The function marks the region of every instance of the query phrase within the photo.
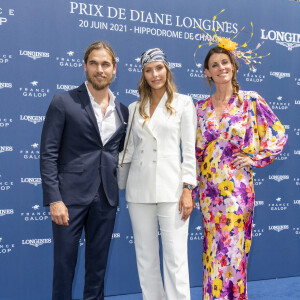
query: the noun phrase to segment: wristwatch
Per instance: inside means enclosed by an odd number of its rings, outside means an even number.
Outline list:
[[[186,189],[193,190],[194,188],[194,186],[190,184],[185,184],[184,183],[183,188],[188,188]]]

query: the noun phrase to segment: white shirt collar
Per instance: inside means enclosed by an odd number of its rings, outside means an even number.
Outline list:
[[[111,90],[110,89],[108,90],[109,96],[109,104],[108,106],[109,110],[114,110],[115,108],[115,97]],[[94,99],[94,98],[89,90],[88,85],[88,81],[85,81],[85,83],[89,97],[92,104],[96,104],[99,105]]]

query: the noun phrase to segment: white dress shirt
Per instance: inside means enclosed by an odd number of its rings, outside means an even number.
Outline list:
[[[109,104],[107,108],[104,117],[102,114],[101,108],[100,106],[94,99],[88,88],[87,81],[85,83],[90,99],[93,109],[97,122],[101,138],[103,145],[105,145],[114,133],[119,127],[121,125],[121,121],[115,107],[115,97],[111,91],[109,89]]]

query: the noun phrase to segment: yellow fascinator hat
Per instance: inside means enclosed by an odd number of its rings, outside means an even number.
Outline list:
[[[221,28],[218,26],[216,30],[215,28],[212,29],[214,33],[212,36],[201,27],[198,27],[205,33],[206,37],[209,42],[204,44],[199,44],[194,54],[194,59],[197,66],[196,57],[197,51],[201,48],[206,45],[210,46],[214,45],[222,48],[228,51],[238,60],[242,60],[243,63],[249,66],[250,71],[256,72],[256,65],[261,63],[260,59],[271,54],[269,53],[264,56],[258,55],[257,50],[261,47],[263,43],[258,44],[255,49],[248,49],[248,45],[251,40],[253,36],[253,24],[251,21],[251,35],[248,41],[241,45],[233,40],[245,29],[245,25],[233,38],[227,38],[217,35],[217,31]],[[219,15],[225,11],[224,9],[218,14],[213,17],[213,21],[215,21]],[[227,24],[227,21],[223,22]]]

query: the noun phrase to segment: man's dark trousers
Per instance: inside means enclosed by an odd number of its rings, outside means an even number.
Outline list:
[[[58,225],[53,222],[54,252],[54,268],[53,291],[52,300],[72,300],[72,284],[76,265],[79,243],[83,227],[85,232],[85,241],[86,245],[85,252],[85,279],[84,300],[100,300],[104,299],[103,288],[104,290],[104,278],[109,248],[114,226],[115,217],[117,208],[110,205],[107,200],[101,184],[98,192],[90,205],[86,206],[75,205],[73,206],[68,206],[69,216],[69,226],[62,226]],[[64,251],[61,251],[63,246]]]

